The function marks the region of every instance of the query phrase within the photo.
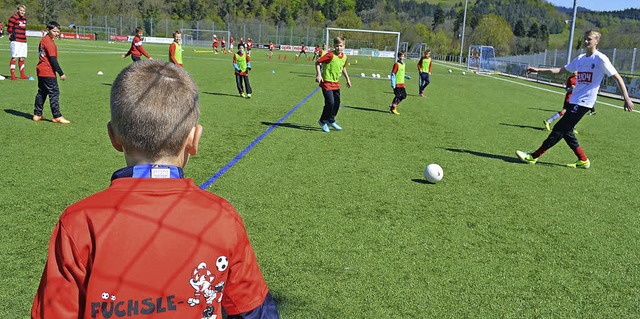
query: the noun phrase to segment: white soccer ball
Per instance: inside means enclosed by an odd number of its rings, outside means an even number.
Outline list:
[[[103,75],[103,72],[102,71],[98,71],[97,74],[99,75]]]
[[[228,266],[228,258],[225,256],[220,256],[216,261],[216,267],[218,271],[222,272],[226,270]]]
[[[387,78],[390,79],[391,79],[391,75],[387,75]]]
[[[371,74],[371,77],[374,78],[375,78],[375,74]]]
[[[466,72],[462,71],[462,75],[466,75]]]
[[[443,176],[443,171],[441,167],[437,164],[428,164],[424,171],[424,176],[427,181],[431,183],[436,183],[441,180],[442,180]]]
[[[447,71],[450,73],[452,73],[452,70],[450,69]]]
[[[363,73],[361,73],[360,75],[361,77],[365,77],[367,76]]]

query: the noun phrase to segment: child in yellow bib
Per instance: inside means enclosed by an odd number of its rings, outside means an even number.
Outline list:
[[[249,80],[248,74],[251,69],[250,57],[245,53],[245,46],[243,42],[238,45],[238,52],[234,54],[233,59],[233,64],[235,71],[236,82],[238,91],[240,96],[244,97],[251,98],[252,94],[252,89]],[[243,81],[245,86],[243,89]]]
[[[320,119],[318,122],[324,132],[329,133],[329,125],[338,130],[342,129],[336,122],[335,118],[339,110],[340,104],[340,87],[339,78],[341,73],[347,81],[347,87],[351,88],[351,82],[346,69],[347,59],[347,55],[343,53],[345,46],[345,40],[343,36],[339,36],[334,39],[334,49],[318,59],[315,64],[316,68],[316,81],[322,89],[325,103]]]
[[[405,55],[404,51],[398,51],[398,60],[394,65],[391,74],[391,86],[394,92],[394,98],[390,106],[389,113],[397,115],[401,114],[397,110],[397,105],[403,100],[407,97],[405,86],[405,65],[404,61]]]
[[[427,49],[423,54],[417,65],[419,73],[419,95],[424,98],[424,91],[426,87],[430,84],[430,76],[432,71],[432,67],[431,50]]]

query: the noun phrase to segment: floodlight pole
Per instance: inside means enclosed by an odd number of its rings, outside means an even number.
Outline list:
[[[571,56],[573,44],[573,39],[574,35],[575,25],[577,13],[577,0],[574,0],[573,9],[573,14],[570,32],[570,36],[568,45],[567,54],[567,59],[566,63],[569,64],[571,61]]]
[[[464,9],[463,22],[461,39],[461,43],[459,59],[459,63],[462,64],[462,59],[464,43],[465,30],[466,22],[467,8],[468,0],[465,0],[465,5]]]

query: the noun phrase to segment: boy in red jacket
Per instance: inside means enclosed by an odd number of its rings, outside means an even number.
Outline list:
[[[143,41],[142,37],[143,35],[143,31],[142,27],[136,27],[136,34],[133,39],[130,49],[126,54],[122,54],[120,57],[125,58],[130,55],[134,63],[135,62],[140,61],[143,54],[147,59],[152,59],[148,53],[144,49],[142,45]]]
[[[46,25],[48,32],[41,40],[39,46],[39,61],[36,68],[38,80],[38,92],[35,99],[33,121],[36,122],[43,119],[43,109],[45,100],[49,95],[50,106],[52,113],[54,123],[65,124],[70,124],[71,122],[63,117],[60,111],[59,102],[59,97],[60,93],[58,85],[56,72],[62,81],[66,80],[66,76],[62,70],[58,62],[58,54],[54,39],[60,35],[60,26],[56,21],[51,21]]]
[[[49,246],[47,261],[32,309],[31,318],[209,318],[222,318],[223,308],[229,318],[279,318],[278,311],[260,270],[241,217],[227,201],[198,187],[192,180],[183,177],[183,168],[191,156],[197,153],[202,127],[197,124],[200,112],[198,90],[194,81],[185,70],[167,61],[151,60],[131,64],[118,75],[111,88],[111,120],[106,127],[113,148],[123,153],[127,166],[115,172],[108,188],[70,206],[63,213],[53,231]]]

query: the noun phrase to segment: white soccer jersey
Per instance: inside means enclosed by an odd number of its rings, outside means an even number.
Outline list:
[[[597,50],[591,55],[582,54],[565,66],[568,71],[573,72],[578,71],[577,84],[570,99],[570,103],[590,108],[593,108],[596,101],[599,88],[605,74],[609,77],[617,73],[616,69],[611,63],[607,56]]]

